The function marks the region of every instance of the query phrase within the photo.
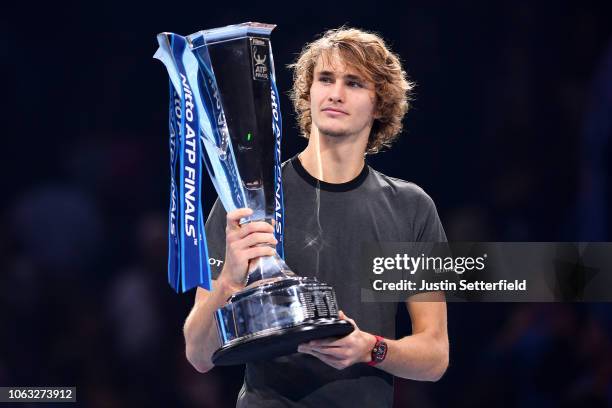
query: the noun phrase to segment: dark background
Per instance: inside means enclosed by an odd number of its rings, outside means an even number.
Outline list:
[[[206,375],[198,374],[185,360],[181,326],[193,302],[193,293],[177,296],[166,283],[166,212],[168,203],[167,74],[162,64],[152,59],[158,31],[183,33],[247,21],[278,23],[272,37],[284,122],[283,157],[290,158],[306,145],[297,135],[292,109],[286,94],[292,82],[287,68],[305,43],[324,30],[344,24],[379,32],[401,57],[411,78],[418,83],[413,108],[406,117],[404,134],[391,150],[369,158],[371,166],[389,175],[418,183],[434,198],[450,241],[610,241],[610,138],[612,134],[612,6],[610,2],[521,1],[494,2],[409,1],[387,6],[381,2],[321,3],[142,3],[119,2],[45,3],[16,2],[2,6],[0,46],[4,97],[2,105],[2,202],[0,214],[0,386],[76,385],[83,406],[232,406],[242,379],[242,368],[216,368]],[[436,384],[396,381],[396,405],[428,407],[459,406],[607,406],[612,400],[612,308],[606,304],[454,304],[448,304],[451,360],[446,376]],[[216,195],[208,184],[204,204],[209,209]],[[406,334],[409,323],[404,315],[398,323]]]

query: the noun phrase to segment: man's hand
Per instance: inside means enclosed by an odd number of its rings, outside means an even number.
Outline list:
[[[223,268],[218,279],[219,283],[227,285],[234,291],[244,288],[250,260],[260,257],[274,255],[277,241],[274,236],[274,230],[272,225],[264,221],[251,222],[246,224],[240,225],[240,219],[247,217],[252,214],[252,210],[248,208],[242,208],[227,213],[226,238],[226,250],[224,264]]]
[[[342,311],[339,311],[339,317],[350,322],[354,326],[354,330],[351,334],[339,339],[325,339],[315,340],[302,344],[298,346],[298,352],[309,354],[318,358],[325,363],[337,369],[344,369],[356,363],[366,363],[371,361],[371,352],[376,343],[376,338],[374,335],[361,331],[356,324],[353,319],[348,318]]]

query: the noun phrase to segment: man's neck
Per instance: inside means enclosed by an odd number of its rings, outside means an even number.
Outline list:
[[[320,137],[317,132],[312,132],[308,145],[304,151],[299,154],[300,161],[305,170],[313,177],[324,182],[336,184],[348,182],[356,178],[363,169],[365,162],[364,156],[365,148],[365,144],[353,141],[345,140],[340,140],[324,136]]]

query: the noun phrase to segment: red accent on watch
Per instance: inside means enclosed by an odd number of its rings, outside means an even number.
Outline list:
[[[376,342],[371,352],[371,361],[367,363],[370,366],[374,366],[382,362],[385,358],[387,353],[388,347],[385,339],[375,334]]]

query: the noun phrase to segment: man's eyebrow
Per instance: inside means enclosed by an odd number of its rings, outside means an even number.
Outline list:
[[[348,80],[352,80],[360,82],[363,82],[364,80],[364,78],[358,75],[352,74],[348,74],[343,77]]]
[[[343,76],[344,79],[362,82],[366,81],[364,79],[364,78],[358,75],[354,74],[347,74]],[[325,70],[326,71],[319,71],[316,75],[323,76],[329,76],[334,77],[335,73],[334,72]]]

